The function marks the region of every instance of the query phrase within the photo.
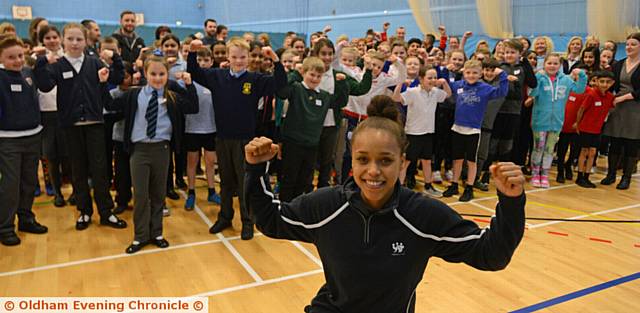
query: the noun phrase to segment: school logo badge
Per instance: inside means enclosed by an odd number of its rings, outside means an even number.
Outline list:
[[[401,242],[395,242],[393,243],[392,244],[392,250],[393,248],[392,256],[397,256],[404,255],[404,244]]]
[[[248,82],[247,82],[243,84],[242,91],[243,94],[247,95],[251,94],[251,90],[252,84]]]

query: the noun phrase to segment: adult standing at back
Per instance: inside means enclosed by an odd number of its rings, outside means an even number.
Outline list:
[[[633,33],[627,37],[625,50],[628,57],[617,62],[613,69],[616,78],[613,90],[617,93],[614,102],[615,108],[611,110],[604,128],[603,134],[612,138],[608,159],[608,173],[606,178],[600,182],[604,185],[609,185],[614,183],[616,179],[616,172],[618,163],[623,162],[623,176],[616,188],[624,190],[629,188],[632,175],[637,163],[640,146],[640,104],[640,33]]]
[[[206,19],[204,23],[204,29],[205,35],[203,39],[202,40],[203,44],[206,45],[210,46],[214,44],[217,40],[216,38],[217,34],[217,21],[214,19]]]
[[[120,22],[121,28],[111,35],[118,41],[119,46],[121,49],[121,56],[123,60],[134,64],[141,50],[145,45],[144,40],[135,33],[136,21],[136,16],[134,12],[126,10],[120,14]]]
[[[92,55],[98,55],[98,44],[100,41],[101,35],[101,31],[99,26],[94,20],[88,19],[84,19],[81,23],[87,30],[87,47],[85,53]]]

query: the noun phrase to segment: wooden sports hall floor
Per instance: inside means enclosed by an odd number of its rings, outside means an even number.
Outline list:
[[[165,236],[171,244],[170,248],[161,250],[150,246],[133,256],[123,253],[133,236],[132,211],[127,211],[120,216],[130,224],[126,230],[119,230],[98,226],[96,214],[90,228],[80,233],[73,228],[77,212],[70,206],[56,209],[48,196],[37,197],[34,209],[40,222],[50,227],[47,235],[18,234],[24,242],[16,247],[0,247],[0,297],[63,297],[91,296],[96,297],[177,297],[198,295],[209,297],[209,312],[301,312],[324,281],[321,265],[316,251],[312,245],[269,239],[259,234],[251,241],[239,240],[240,223],[238,213],[234,221],[234,228],[216,236],[208,233],[208,228],[214,222],[219,207],[206,202],[206,189],[202,180],[198,180],[198,208],[190,212],[183,210],[185,193],[179,201],[167,200],[173,214],[165,220]],[[481,272],[462,264],[451,264],[438,259],[431,259],[424,277],[417,290],[417,312],[532,312],[539,309],[543,312],[640,312],[640,224],[540,221],[528,220],[524,238],[508,268],[500,272]],[[640,216],[640,176],[635,174],[630,190],[619,191],[613,186],[599,186],[595,189],[583,189],[571,183],[560,185],[553,181],[550,189],[534,189],[527,183],[527,217],[542,217],[599,220],[638,220]],[[468,203],[456,202],[457,198],[443,199],[460,213],[492,215],[496,200],[494,188],[488,193],[475,191],[476,199]],[[487,225],[488,218],[468,217],[482,227]],[[599,181],[604,175],[594,174],[591,181]]]

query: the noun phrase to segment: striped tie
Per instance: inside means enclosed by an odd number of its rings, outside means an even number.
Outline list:
[[[152,139],[156,136],[156,131],[158,112],[158,94],[156,90],[153,90],[151,98],[148,104],[147,110],[145,116],[147,122],[147,126],[146,133],[148,138]]]

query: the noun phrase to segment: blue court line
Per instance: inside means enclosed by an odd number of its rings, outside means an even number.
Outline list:
[[[638,279],[640,279],[640,272],[633,274],[613,280],[597,285],[590,287],[552,299],[536,304],[523,308],[510,312],[512,313],[526,313],[533,312],[571,300],[577,298],[609,288],[628,282]]]

